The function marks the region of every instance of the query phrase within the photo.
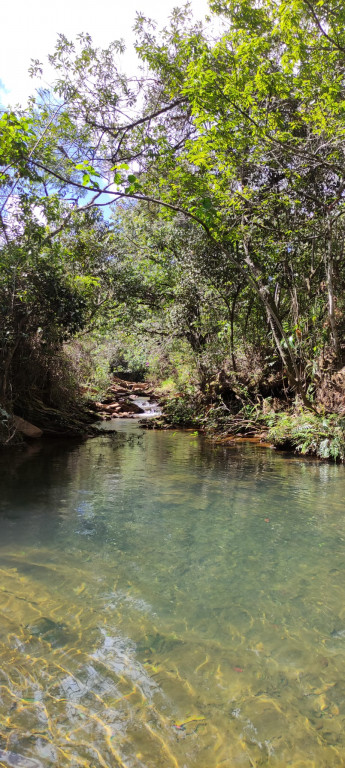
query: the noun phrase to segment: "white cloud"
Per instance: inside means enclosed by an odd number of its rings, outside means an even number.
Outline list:
[[[59,0],[58,4],[45,0],[17,0],[17,2],[5,2],[1,10],[0,84],[0,101],[5,106],[20,103],[24,104],[30,94],[34,91],[35,83],[29,78],[28,71],[31,59],[38,59],[45,62],[48,54],[54,50],[57,34],[62,33],[72,40],[80,32],[90,33],[96,45],[105,47],[114,39],[124,38],[129,49],[126,58],[126,63],[129,67],[135,60],[130,51],[133,38],[132,28],[137,10],[158,21],[160,25],[166,21],[173,7],[185,4],[182,0]],[[202,19],[208,11],[207,0],[191,0],[195,17]]]

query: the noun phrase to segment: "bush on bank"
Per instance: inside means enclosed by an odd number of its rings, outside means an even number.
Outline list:
[[[345,455],[345,415],[329,414],[325,415],[302,411],[298,413],[290,413],[284,412],[276,414],[274,421],[269,427],[267,435],[268,440],[276,447],[282,449],[291,449],[300,454],[315,456],[321,459],[328,459],[334,461],[344,461]]]
[[[303,456],[311,456],[335,462],[343,462],[345,458],[345,415],[320,413],[299,409],[277,412],[270,408],[267,400],[261,404],[246,405],[236,413],[231,413],[220,400],[208,405],[189,394],[167,399],[163,404],[165,425],[179,427],[196,427],[218,440],[226,439],[230,436],[249,437],[257,436],[272,444],[276,449],[292,451]]]

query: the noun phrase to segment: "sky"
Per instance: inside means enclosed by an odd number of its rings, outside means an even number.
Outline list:
[[[113,40],[122,38],[127,42],[126,71],[134,66],[135,58],[130,52],[133,37],[132,28],[137,10],[158,21],[160,26],[166,22],[173,7],[183,5],[185,0],[59,0],[55,2],[47,0],[6,0],[1,10],[0,83],[0,103],[5,107],[20,104],[25,105],[28,96],[34,92],[36,83],[29,78],[28,71],[31,59],[38,59],[45,64],[47,55],[53,51],[58,33],[63,33],[70,39],[74,39],[79,32],[89,32],[97,46],[105,47]],[[207,0],[190,0],[196,18],[202,19],[208,11]]]

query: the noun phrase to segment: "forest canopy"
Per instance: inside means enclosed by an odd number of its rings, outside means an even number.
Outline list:
[[[3,111],[0,117],[1,336],[0,351],[2,366],[1,396],[4,411],[29,415],[28,401],[55,408],[62,389],[66,398],[66,375],[63,348],[70,340],[95,333],[98,339],[115,339],[133,356],[133,346],[165,373],[177,376],[179,388],[192,386],[209,398],[220,397],[225,408],[276,397],[301,403],[310,411],[343,412],[341,373],[344,361],[344,201],[345,181],[344,126],[345,9],[333,0],[316,2],[306,0],[210,0],[210,20],[204,25],[194,20],[188,6],[174,10],[168,27],[158,33],[153,22],[136,15],[136,50],[142,67],[134,75],[124,73],[118,66],[124,44],[115,41],[105,51],[95,48],[89,35],[81,35],[73,42],[60,35],[49,61],[56,75],[50,89],[41,89],[23,109]],[[37,60],[32,67],[36,75],[42,68]]]

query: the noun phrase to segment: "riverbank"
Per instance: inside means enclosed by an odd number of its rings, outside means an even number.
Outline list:
[[[9,447],[21,446],[41,438],[85,438],[99,436],[99,424],[117,419],[142,419],[161,414],[153,386],[147,382],[132,382],[113,376],[110,385],[102,395],[87,387],[82,387],[79,397],[75,402],[74,409],[49,409],[41,403],[37,404],[28,403],[26,408],[20,410],[19,414],[10,413],[4,409],[0,409],[0,447],[4,448]]]
[[[268,398],[257,404],[245,405],[234,413],[219,399],[212,403],[203,402],[202,399],[181,396],[165,399],[162,403],[162,417],[150,423],[149,427],[166,428],[194,428],[205,433],[209,438],[218,443],[228,443],[235,440],[245,439],[281,450],[292,452],[304,456],[310,456],[335,462],[345,462],[345,414],[329,413],[306,410],[296,403],[288,409],[275,410],[272,406],[272,399]]]
[[[2,447],[18,446],[42,437],[86,438],[98,435],[100,423],[120,419],[145,419],[141,425],[148,429],[192,429],[204,434],[213,442],[223,444],[244,440],[297,454],[335,462],[345,462],[345,415],[341,413],[327,413],[319,406],[319,412],[304,409],[296,401],[288,407],[272,397],[262,398],[260,402],[250,403],[228,405],[220,395],[211,398],[198,393],[167,393],[151,382],[132,382],[113,376],[110,385],[101,397],[84,387],[74,412],[46,408],[28,407],[26,413],[13,416],[1,410]],[[26,419],[33,413],[32,421]]]

